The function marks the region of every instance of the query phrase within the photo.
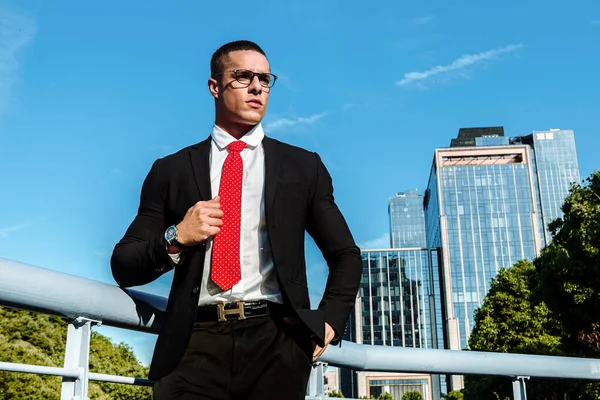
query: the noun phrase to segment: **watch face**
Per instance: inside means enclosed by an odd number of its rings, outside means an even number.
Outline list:
[[[177,230],[175,226],[168,227],[165,233],[165,240],[170,243],[175,239],[177,234]]]

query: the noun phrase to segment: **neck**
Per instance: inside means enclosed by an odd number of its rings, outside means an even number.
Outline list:
[[[255,127],[252,125],[243,124],[239,124],[228,122],[230,123],[216,120],[215,124],[224,131],[226,132],[237,140],[241,139],[244,135]]]

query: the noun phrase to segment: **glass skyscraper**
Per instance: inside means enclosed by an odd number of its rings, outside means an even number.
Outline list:
[[[423,196],[416,190],[406,190],[389,199],[388,210],[390,222],[390,244],[392,248],[422,248],[426,247],[425,223],[423,205]]]
[[[354,312],[350,317],[349,326],[345,339],[362,344],[424,348],[443,348],[441,325],[435,322],[437,317],[441,317],[441,312],[436,314],[436,305],[441,306],[439,291],[439,276],[437,272],[439,251],[435,250],[413,249],[362,250],[363,274]],[[439,378],[428,376],[416,377],[412,375],[400,374],[392,379],[388,376],[385,385],[396,398],[401,398],[408,384],[406,380],[410,380],[413,390],[419,390],[427,398],[439,398]],[[347,396],[355,397],[373,394],[377,397],[379,388],[370,388],[382,379],[377,380],[367,373],[345,370],[341,372],[342,382],[342,389]],[[358,383],[365,380],[373,379],[372,384]]]
[[[505,137],[502,127],[461,129],[449,148],[436,149],[424,202],[428,248],[440,248],[442,256],[440,276],[443,330],[447,348],[458,350],[466,348],[473,325],[474,312],[481,304],[488,291],[491,280],[502,267],[508,268],[521,259],[533,259],[549,239],[546,226],[552,219],[561,216],[560,209],[571,183],[579,181],[576,152],[572,131],[551,130],[514,138]],[[453,377],[453,388],[462,386],[459,377]]]
[[[561,207],[568,194],[571,183],[580,183],[580,176],[573,130],[552,129],[547,131],[535,131],[530,135],[511,139],[511,143],[520,143],[529,145],[532,153],[534,179],[536,190],[538,207],[541,211],[540,216],[541,239],[544,246],[552,239],[548,229],[548,224],[557,218],[562,217]]]
[[[355,318],[356,332],[356,342],[364,344],[432,348],[433,335],[431,322],[434,317],[431,313],[430,304],[430,296],[433,301],[433,271],[431,267],[430,252],[425,249],[413,250],[391,249],[387,251],[362,251],[363,273],[357,303]]]

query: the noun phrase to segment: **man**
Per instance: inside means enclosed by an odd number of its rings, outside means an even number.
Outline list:
[[[138,213],[123,238],[115,247],[111,261],[113,275],[118,284],[125,287],[149,283],[171,269],[175,269],[168,304],[154,353],[149,378],[155,380],[154,399],[300,399],[304,397],[311,366],[329,344],[340,340],[357,294],[361,272],[361,257],[343,217],[334,202],[331,178],[318,155],[265,137],[261,124],[276,76],[271,74],[268,60],[260,46],[248,41],[236,41],[222,46],[213,54],[208,88],[215,101],[215,124],[208,139],[155,162],[143,184]],[[329,275],[323,298],[317,310],[310,310],[304,255],[305,230],[313,237],[329,265]]]

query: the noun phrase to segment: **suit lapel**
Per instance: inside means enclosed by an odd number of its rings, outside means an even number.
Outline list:
[[[263,145],[265,156],[265,211],[268,216],[270,213],[278,184],[278,180],[281,157],[280,152],[277,151],[277,145],[279,142],[270,138],[265,136],[263,140]]]
[[[207,139],[197,144],[190,149],[189,155],[195,179],[200,195],[200,200],[206,201],[212,199],[210,179],[210,158],[211,138],[210,135]]]

